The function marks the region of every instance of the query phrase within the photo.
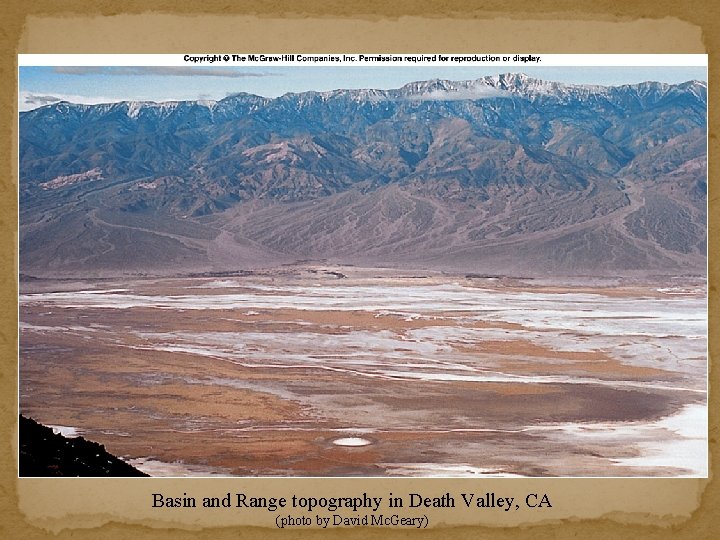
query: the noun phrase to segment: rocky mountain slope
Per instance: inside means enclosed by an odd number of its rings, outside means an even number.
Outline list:
[[[706,234],[706,84],[695,81],[672,85],[651,82],[619,87],[577,86],[537,80],[518,73],[458,82],[435,80],[412,83],[396,90],[344,90],[290,94],[273,99],[240,93],[219,101],[153,103],[131,102],[90,106],[62,102],[20,114],[20,272],[31,275],[162,273],[243,269],[306,260],[327,260],[338,263],[423,267],[512,274],[701,274],[705,272]]]

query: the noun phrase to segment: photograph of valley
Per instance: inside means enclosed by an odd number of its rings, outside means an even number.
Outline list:
[[[30,437],[29,423],[20,426],[20,476],[126,475],[102,464],[77,468],[80,457],[62,454],[72,441],[89,441],[149,476],[330,477],[707,477],[707,80],[705,67],[494,68],[420,65],[415,67],[71,67],[21,66],[19,76],[19,414],[49,428],[44,435]]]

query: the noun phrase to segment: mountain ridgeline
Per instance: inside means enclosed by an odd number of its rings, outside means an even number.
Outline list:
[[[570,85],[533,79],[518,73],[458,82],[435,80],[412,83],[395,90],[344,90],[287,94],[275,99],[240,93],[219,101],[141,102],[83,105],[61,102],[20,114],[20,272],[32,276],[150,274],[240,270],[310,260],[370,266],[375,265],[525,275],[676,275],[705,273],[707,177],[706,128],[707,84],[695,81],[674,85],[652,82],[614,87]]]

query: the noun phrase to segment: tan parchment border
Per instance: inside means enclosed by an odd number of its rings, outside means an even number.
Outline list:
[[[153,537],[262,538],[287,532],[246,525],[274,526],[266,512],[253,514],[185,512],[158,515],[149,508],[150,493],[160,491],[201,496],[243,491],[270,495],[359,493],[365,491],[377,495],[416,492],[438,495],[448,491],[493,491],[518,496],[533,492],[549,492],[555,507],[537,516],[513,517],[445,511],[427,512],[433,524],[446,523],[454,529],[436,529],[416,534],[474,538],[478,536],[519,537],[657,537],[702,538],[712,536],[715,514],[720,504],[716,483],[693,480],[500,480],[489,481],[383,480],[48,480],[16,479],[16,233],[16,53],[321,52],[384,52],[699,53],[710,53],[710,243],[711,359],[717,348],[717,333],[713,328],[718,267],[713,252],[716,223],[715,168],[718,95],[714,59],[720,37],[717,9],[710,2],[690,1],[674,4],[642,0],[626,6],[623,2],[544,1],[516,3],[520,9],[509,8],[506,2],[438,1],[349,3],[316,1],[232,2],[209,0],[198,4],[154,1],[104,2],[35,0],[31,6],[14,1],[4,7],[0,41],[4,54],[0,65],[4,137],[0,137],[0,254],[0,293],[3,302],[0,314],[0,399],[3,415],[0,425],[0,535],[10,538],[44,538],[59,530],[59,538],[118,538]],[[406,536],[406,531],[334,529],[345,537]],[[718,399],[711,393],[710,448],[715,457]],[[294,531],[292,536],[313,537],[330,531]],[[718,376],[711,370],[711,389]]]

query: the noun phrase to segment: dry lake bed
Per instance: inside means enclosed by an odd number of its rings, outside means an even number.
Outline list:
[[[67,434],[80,435],[105,445],[107,450],[154,476],[429,476],[452,477],[531,476],[707,476],[707,301],[704,281],[666,279],[661,282],[588,281],[575,283],[317,266],[235,276],[108,280],[21,281],[19,383],[20,412]]]

